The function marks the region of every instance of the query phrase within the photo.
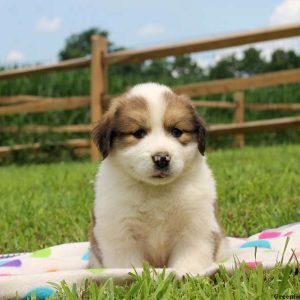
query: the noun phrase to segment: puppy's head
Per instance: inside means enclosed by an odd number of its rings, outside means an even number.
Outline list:
[[[176,95],[167,86],[151,83],[136,86],[118,98],[114,99],[108,111],[93,131],[93,138],[103,157],[109,159],[114,160],[117,165],[135,179],[153,184],[165,184],[174,180],[192,164],[197,155],[204,155],[206,132],[204,123],[192,106],[191,102],[187,97]]]

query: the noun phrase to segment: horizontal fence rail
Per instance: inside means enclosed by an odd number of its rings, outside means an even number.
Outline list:
[[[127,50],[119,51],[107,54],[104,59],[106,64],[126,63],[141,62],[148,59],[156,59],[171,56],[176,56],[188,53],[198,52],[219,49],[243,45],[253,43],[297,36],[300,36],[300,30],[299,23],[295,25],[281,26],[276,27],[250,31],[234,34],[230,34],[208,38],[189,41],[187,42],[149,48],[133,50]]]
[[[1,106],[1,105],[14,104],[28,102],[39,101],[43,99],[45,97],[40,96],[30,95],[19,95],[15,96],[0,96],[0,108]]]
[[[252,110],[263,111],[280,111],[278,110],[285,111],[300,111],[300,103],[256,103],[246,103],[245,106],[245,108]]]
[[[15,97],[0,97],[0,103],[9,103],[15,105],[0,106],[0,115],[7,115],[27,113],[35,113],[53,110],[71,110],[83,107],[89,106],[90,101],[90,97],[84,97],[82,96],[74,97],[52,98],[36,96],[19,96]],[[245,109],[260,111],[300,111],[300,103],[245,103],[244,105]],[[212,108],[221,108],[234,110],[236,107],[235,103],[227,101],[198,100],[197,100],[192,102],[195,107]]]
[[[0,106],[0,116],[7,115],[19,114],[28,113],[34,113],[43,112],[51,110],[71,110],[76,109],[82,107],[89,106],[90,102],[90,97],[82,97],[75,97],[53,98],[44,98],[40,97],[41,101],[33,101],[15,105],[4,106]]]
[[[25,144],[9,146],[4,146],[0,147],[0,156],[2,156],[12,152],[26,150],[37,150],[42,148],[46,146],[45,144],[39,143],[35,143],[31,144]],[[71,147],[72,148],[85,148],[90,147],[91,141],[88,139],[75,139],[71,140],[67,140],[62,142],[54,142],[47,144],[47,145]]]
[[[173,87],[173,89],[176,93],[185,94],[191,96],[200,96],[204,95],[225,93],[229,92],[240,91],[249,89],[269,87],[279,85],[295,83],[300,83],[300,68],[294,69],[285,71],[281,71],[266,73],[259,75],[252,76],[247,78],[237,78],[216,80],[191,84],[186,85],[182,86]]]
[[[29,125],[20,127],[16,126],[0,126],[0,132],[9,132],[13,133],[20,132],[28,132],[41,133],[45,132],[66,133],[84,133],[91,132],[91,131],[93,127],[91,124],[78,124],[74,125],[53,126],[39,125]]]
[[[290,70],[280,71],[266,73],[243,78],[235,78],[214,80],[183,85],[184,86],[173,86],[172,89],[175,92],[179,94],[184,94],[190,96],[203,96],[213,94],[218,94],[230,92],[241,91],[250,89],[270,87],[275,86],[296,83],[300,83],[300,68]],[[115,97],[119,95],[106,95],[104,98],[105,104]],[[230,108],[230,104],[223,102],[224,103],[219,105],[224,107]],[[207,101],[213,103],[214,101]],[[220,101],[215,101],[216,102],[220,103]]]
[[[258,111],[300,111],[300,103],[245,103],[244,106],[245,109],[253,110]],[[226,101],[193,101],[194,108],[195,107],[217,108],[218,108],[231,109],[235,110],[236,106],[234,103]]]
[[[295,116],[297,117],[277,118],[278,119],[265,120],[245,122],[236,124],[223,124],[213,125],[209,126],[208,130],[211,135],[236,134],[241,133],[255,133],[265,131],[277,131],[286,130],[292,128],[298,128],[300,125],[300,116]]]
[[[37,74],[43,74],[49,72],[57,71],[61,71],[73,69],[89,67],[91,59],[89,58],[79,58],[77,59],[72,59],[52,64],[25,68],[13,70],[9,70],[0,72],[0,80],[6,79],[10,79],[23,76],[27,76]]]
[[[192,101],[194,107],[198,107],[215,108],[219,108],[234,109],[235,107],[234,103],[230,102],[222,101],[214,101],[206,100],[208,101],[200,100],[198,101]]]

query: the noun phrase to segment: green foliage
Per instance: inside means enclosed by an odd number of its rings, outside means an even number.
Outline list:
[[[245,56],[239,62],[238,69],[242,76],[243,75],[253,75],[265,72],[266,70],[267,63],[261,56],[260,50],[258,50],[255,48],[247,48],[249,49],[245,50],[243,54]]]
[[[86,30],[79,33],[73,34],[69,37],[66,40],[64,48],[59,52],[59,56],[60,60],[65,60],[75,58],[83,57],[87,56],[91,54],[91,37],[94,35],[99,35],[104,37],[108,39],[110,34],[105,30],[98,28],[91,28]],[[112,42],[108,40],[108,52],[125,49],[122,47],[118,47]]]
[[[100,35],[106,37],[108,36],[108,32],[95,28],[91,28],[89,29],[84,31],[78,34],[73,34],[68,38],[66,40],[64,48],[59,52],[59,56],[60,60],[66,60],[68,59],[84,57],[90,54],[91,54],[91,37],[94,35]]]
[[[299,68],[300,66],[300,58],[294,51],[290,50],[291,51],[286,51],[279,49],[277,50],[276,50],[272,53],[271,60],[267,67],[268,72],[269,71],[276,71],[288,69]]]
[[[238,71],[238,60],[237,60],[234,55],[223,58],[216,63],[215,66],[211,67],[209,73],[209,78],[212,79],[216,79],[231,78],[236,76]]]
[[[170,65],[169,69],[171,70],[171,75],[172,73],[174,78],[179,78],[183,81],[181,84],[190,82],[191,78],[193,78],[193,81],[196,82],[203,80],[204,76],[205,76],[203,71],[201,67],[194,61],[193,61],[189,55],[182,55],[184,56],[175,57],[174,62]]]

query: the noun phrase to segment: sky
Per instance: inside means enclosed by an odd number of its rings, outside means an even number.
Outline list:
[[[46,63],[50,63],[58,60],[58,52],[63,48],[65,39],[73,33],[77,33],[92,27],[98,27],[109,32],[110,38],[116,45],[131,48],[145,47],[198,38],[203,38],[222,34],[231,33],[277,25],[300,22],[300,0],[251,0],[246,1],[236,0],[187,0],[183,1],[175,0],[153,0],[149,1],[139,0],[53,0],[49,1],[41,0],[0,0],[0,65]],[[300,52],[300,39],[294,39],[283,40],[256,45],[268,60],[274,48],[294,49]],[[200,65],[207,66],[233,51],[239,56],[246,47],[235,47],[237,48],[204,53],[194,56]]]

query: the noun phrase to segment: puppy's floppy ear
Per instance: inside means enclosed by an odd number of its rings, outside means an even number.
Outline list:
[[[185,95],[179,95],[179,99],[185,103],[186,103],[192,116],[192,121],[194,124],[195,131],[197,135],[198,151],[204,156],[206,145],[206,134],[207,130],[206,129],[206,125],[204,119],[200,116],[199,115],[193,103],[189,97]]]
[[[203,119],[198,115],[197,116],[197,134],[198,148],[200,153],[204,156],[206,145],[206,136],[207,134],[206,125]]]
[[[92,138],[99,150],[104,160],[107,157],[112,146],[113,140],[115,136],[114,128],[115,124],[115,116],[111,112],[107,112],[92,131]]]
[[[190,101],[193,110],[194,120],[195,131],[197,135],[197,137],[198,149],[202,156],[204,156],[206,145],[206,138],[207,134],[206,124],[204,120],[198,113]]]

